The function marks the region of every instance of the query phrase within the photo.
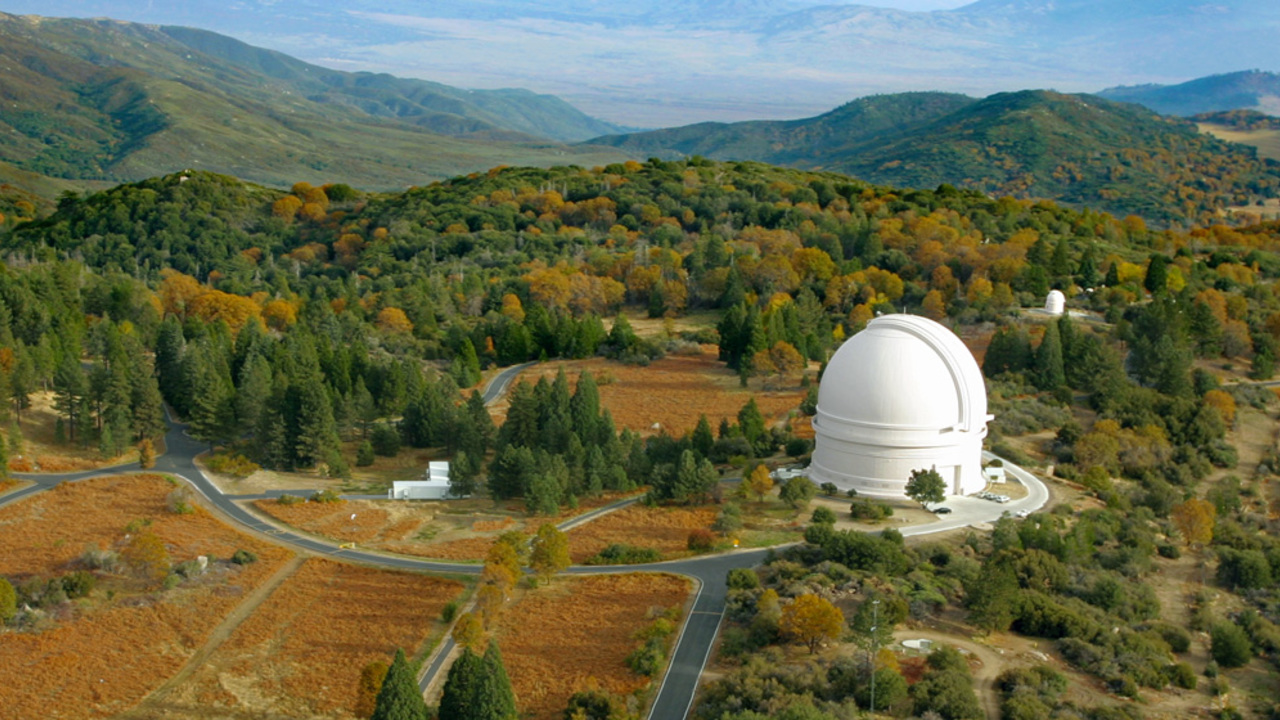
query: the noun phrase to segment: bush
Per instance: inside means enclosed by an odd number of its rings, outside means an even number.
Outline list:
[[[828,482],[824,482],[819,485],[819,487],[822,493],[827,496],[836,496],[840,494],[839,489],[834,483]]]
[[[760,585],[759,575],[752,569],[748,568],[736,568],[729,570],[727,577],[727,584],[730,589],[735,590],[752,590],[757,589]]]
[[[1233,668],[1240,667],[1248,663],[1253,658],[1253,650],[1249,638],[1242,628],[1230,621],[1222,621],[1215,624],[1211,630],[1211,653],[1214,660],[1221,668]]]
[[[1185,689],[1193,689],[1196,687],[1198,680],[1194,670],[1187,662],[1179,662],[1168,666],[1166,670],[1169,682],[1174,686]]]
[[[375,455],[372,443],[368,440],[364,440],[358,447],[356,457],[356,465],[360,467],[366,467],[372,465],[375,460]]]
[[[237,549],[231,558],[231,562],[240,565],[246,565],[257,561],[258,557],[251,551],[244,549]]]
[[[445,623],[452,623],[456,616],[459,606],[458,601],[454,600],[445,605],[442,610],[442,621]]]
[[[213,472],[238,478],[245,478],[261,469],[259,465],[251,461],[242,454],[219,452],[206,458],[205,465]]]
[[[687,547],[690,551],[699,552],[704,552],[710,550],[714,546],[715,540],[715,534],[709,530],[701,528],[697,528],[690,532],[687,539]]]
[[[856,520],[868,520],[877,521],[892,516],[893,512],[893,508],[886,504],[874,500],[866,499],[854,500],[850,507],[851,516]]]
[[[596,555],[586,560],[584,564],[593,565],[626,564],[639,564],[657,562],[662,558],[659,551],[653,548],[647,548],[618,543],[609,546]]]
[[[631,652],[626,659],[627,666],[637,674],[651,677],[659,672],[665,659],[665,641],[659,637],[651,637],[640,646]]]
[[[730,503],[726,503],[719,512],[715,521],[712,526],[713,530],[722,534],[727,535],[736,531],[743,526],[743,522],[740,509],[736,504]]]
[[[342,501],[339,495],[331,489],[327,489],[314,493],[309,499],[310,502],[323,503],[337,503]]]
[[[793,458],[798,458],[803,456],[812,450],[812,444],[810,440],[803,438],[792,438],[785,443],[785,451],[787,455]]]
[[[293,505],[302,503],[306,501],[302,497],[288,494],[283,494],[277,499],[277,503],[283,505]]]
[[[183,485],[169,492],[166,498],[166,506],[169,512],[182,515],[195,513],[195,508],[192,502],[192,493],[189,487]]]
[[[1179,547],[1175,543],[1160,543],[1157,547],[1157,552],[1161,557],[1169,559],[1177,559],[1181,557],[1181,552]]]
[[[822,506],[815,508],[811,516],[810,522],[816,524],[834,525],[837,519],[835,513],[829,508]]]
[[[398,454],[401,448],[401,435],[395,428],[385,425],[379,425],[373,430],[370,441],[374,453],[379,456],[388,457],[393,457]]]
[[[76,598],[88,596],[96,586],[96,577],[88,571],[80,570],[71,573],[61,578],[61,585],[68,598]]]
[[[1153,628],[1170,647],[1173,652],[1177,654],[1181,654],[1189,651],[1191,638],[1189,633],[1184,629],[1175,625],[1165,624],[1161,624]]]

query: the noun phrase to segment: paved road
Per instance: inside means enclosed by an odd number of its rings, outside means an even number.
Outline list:
[[[669,572],[693,578],[699,585],[698,595],[682,630],[667,671],[648,717],[652,720],[674,720],[687,717],[696,693],[698,682],[722,622],[727,590],[726,575],[729,569],[750,567],[760,564],[767,550],[754,550],[639,566],[590,567],[578,566],[568,569],[569,574],[593,574],[642,571]],[[179,476],[191,483],[212,505],[241,526],[266,534],[279,542],[322,555],[381,567],[420,572],[478,574],[479,565],[441,562],[351,549],[347,550],[264,522],[223,493],[197,469],[193,459],[208,447],[186,436],[183,425],[171,422],[166,437],[166,454],[158,458],[153,471]],[[1028,497],[1003,505],[970,498],[950,498],[947,504],[964,508],[941,521],[902,529],[904,536],[943,532],[978,522],[992,522],[1007,511],[1036,510],[1048,500],[1048,490],[1035,476],[1005,461],[1006,472],[1020,479],[1029,489]],[[30,480],[35,484],[0,497],[0,507],[68,481],[139,470],[137,463],[90,471],[55,475],[13,474],[18,478]],[[522,367],[517,366],[503,371],[491,381],[484,394],[488,402],[499,397]],[[442,667],[452,641],[448,638],[422,679],[423,688]],[[600,508],[597,514],[611,508]]]
[[[505,369],[493,377],[485,387],[482,396],[486,405],[492,404],[500,398],[521,371],[536,364],[534,361],[512,366]]]

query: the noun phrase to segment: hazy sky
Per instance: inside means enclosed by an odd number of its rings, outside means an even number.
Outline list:
[[[924,11],[956,8],[970,3],[974,0],[862,0],[859,4],[913,11]]]

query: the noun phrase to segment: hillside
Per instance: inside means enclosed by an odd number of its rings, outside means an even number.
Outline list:
[[[1137,103],[1162,114],[1185,116],[1224,111],[1246,109],[1275,114],[1280,113],[1280,73],[1251,70],[1205,77],[1174,85],[1147,85],[1114,87],[1101,91],[1098,95],[1115,101]]]
[[[714,159],[761,160],[804,168],[844,172],[871,182],[914,187],[934,187],[945,182],[989,193],[1060,200],[1163,221],[1196,218],[1259,196],[1274,197],[1280,189],[1280,171],[1249,149],[1200,134],[1193,124],[1161,117],[1144,109],[1084,95],[1064,95],[1045,90],[998,94],[972,103],[962,96],[924,93],[867,98],[815,119],[789,122],[697,126],[593,140],[634,153],[671,157],[696,151]]]
[[[933,92],[873,96],[858,99],[817,117],[790,121],[752,121],[736,123],[702,123],[683,127],[596,138],[590,143],[614,146],[637,156],[678,154],[719,159],[750,159],[773,164],[793,165],[827,162],[877,139],[896,136],[944,116],[975,101],[964,95]]]
[[[299,180],[334,181],[374,188],[396,188],[509,162],[547,165],[572,159],[584,163],[608,161],[613,155],[572,150],[532,135],[539,132],[573,138],[609,125],[592,120],[559,100],[517,91],[471,93],[440,85],[382,75],[338,73],[209,33],[108,21],[56,20],[0,14],[0,95],[9,100],[0,107],[0,160],[24,170],[64,179],[132,180],[185,168],[209,169],[272,185],[287,185]]]

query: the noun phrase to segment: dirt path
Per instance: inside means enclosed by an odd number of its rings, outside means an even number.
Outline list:
[[[295,555],[270,577],[252,592],[213,630],[208,639],[188,660],[178,672],[154,691],[133,709],[115,716],[116,720],[142,720],[153,717],[154,706],[163,706],[169,694],[184,683],[207,662],[210,657],[231,635],[274,591],[298,570],[307,558],[301,555]]]
[[[924,629],[904,629],[895,633],[894,637],[897,642],[909,639],[925,639],[938,643],[952,645],[968,653],[980,663],[976,669],[971,666],[975,693],[983,707],[987,720],[999,720],[999,698],[994,685],[995,678],[1005,669],[1006,660],[993,649],[962,637],[948,633]]]

